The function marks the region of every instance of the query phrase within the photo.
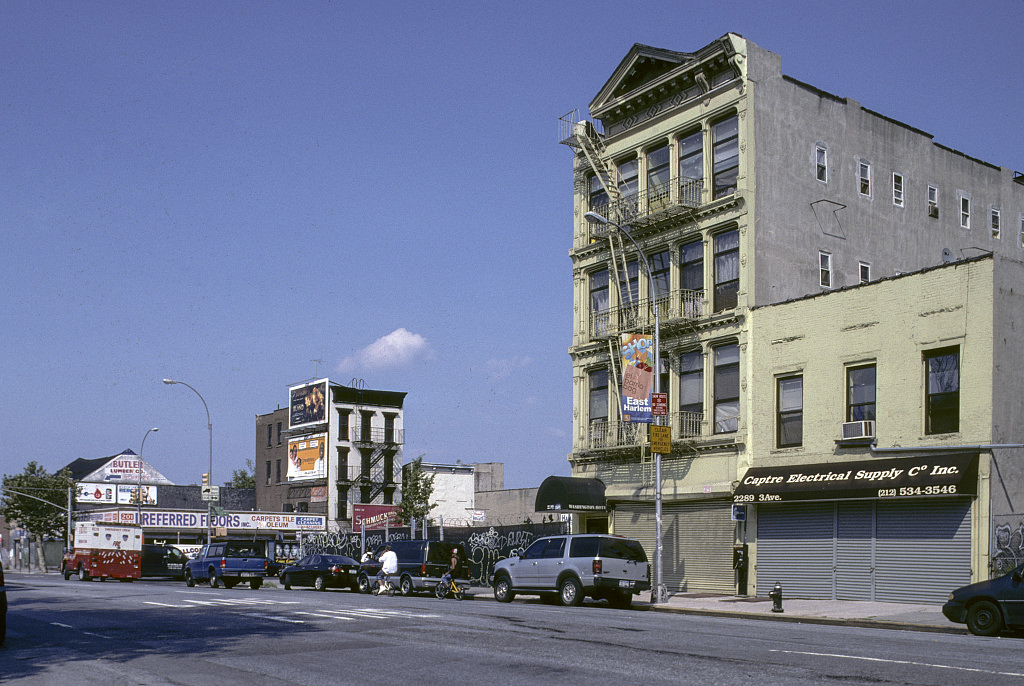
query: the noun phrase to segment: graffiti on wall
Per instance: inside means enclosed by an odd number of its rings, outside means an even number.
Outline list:
[[[543,536],[567,533],[567,526],[560,522],[488,527],[445,527],[444,540],[451,542],[463,543],[470,566],[470,584],[478,586],[487,586],[495,564],[500,560],[522,552],[535,540]],[[311,554],[327,554],[344,555],[359,560],[363,551],[363,538],[361,534],[351,533],[324,532],[304,537],[297,553],[299,557]],[[372,551],[386,541],[409,540],[412,532],[407,528],[389,530],[386,540],[384,531],[367,532],[365,539],[365,550]]]
[[[1015,528],[1012,524],[997,525],[994,530],[995,534],[994,548],[990,565],[992,577],[1000,576],[1008,572],[1024,562],[1024,522],[1018,522]]]

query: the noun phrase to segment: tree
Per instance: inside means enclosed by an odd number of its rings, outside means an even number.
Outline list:
[[[422,467],[422,455],[403,467],[402,499],[398,507],[398,516],[404,524],[410,524],[418,520],[424,519],[437,504],[429,502],[433,492],[434,475],[426,473]]]
[[[256,484],[255,477],[255,467],[252,459],[246,459],[246,468],[233,470],[232,477],[229,485],[238,488],[255,488]]]
[[[9,522],[15,522],[33,534],[37,547],[44,538],[63,538],[68,526],[67,513],[69,487],[75,486],[68,469],[63,469],[52,475],[34,461],[30,461],[21,475],[4,475],[2,498],[0,502],[0,514]],[[37,554],[37,558],[42,564],[42,556]]]

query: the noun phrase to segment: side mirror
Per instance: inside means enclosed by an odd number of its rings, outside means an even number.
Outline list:
[[[1022,579],[1022,575],[1020,569],[1015,569],[1012,573],[1012,579],[1014,583],[1021,583]]]

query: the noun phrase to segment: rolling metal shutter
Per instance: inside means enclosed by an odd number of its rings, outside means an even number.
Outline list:
[[[759,507],[757,518],[757,593],[763,597],[779,580],[785,596],[816,599],[863,600],[941,604],[952,589],[970,583],[971,524],[970,499],[936,499],[821,502]]]
[[[731,500],[715,500],[689,503],[674,503],[663,505],[663,581],[670,592],[714,592],[731,594],[735,592],[735,575],[732,566],[732,548],[736,524],[731,519]],[[652,563],[652,584],[655,549],[655,518],[653,505],[629,503],[617,505],[614,514],[614,533],[638,539],[642,543]]]
[[[927,500],[916,499],[903,501],[878,501],[877,508],[875,599],[885,601],[942,604],[953,589],[971,583],[971,501],[967,499],[945,499]]]
[[[786,505],[758,507],[757,516],[756,582],[758,595],[765,596],[777,581],[782,584],[783,596],[817,599],[833,599],[832,578],[834,562],[834,535],[835,527],[833,502],[813,502]]]

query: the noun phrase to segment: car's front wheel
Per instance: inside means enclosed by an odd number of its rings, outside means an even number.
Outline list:
[[[370,593],[370,586],[368,576],[364,573],[358,576],[357,580],[357,584],[358,592],[365,594]]]
[[[503,575],[496,578],[494,582],[494,597],[499,602],[510,602],[514,599],[515,594],[512,590],[509,578]]]
[[[413,583],[411,577],[407,576],[402,576],[400,580],[399,589],[401,595],[406,596],[410,596],[414,592]]]
[[[579,582],[574,577],[568,577],[561,582],[559,589],[559,601],[564,606],[578,606],[582,601],[582,589]]]
[[[967,620],[967,626],[971,633],[981,636],[996,636],[1002,628],[1002,617],[998,607],[991,601],[978,601],[972,605],[968,611]]]
[[[323,575],[319,575],[315,577],[313,586],[316,591],[324,591],[327,589],[327,585],[325,577]]]
[[[286,590],[290,590],[292,584],[290,575],[284,574],[281,578],[282,587]]]

